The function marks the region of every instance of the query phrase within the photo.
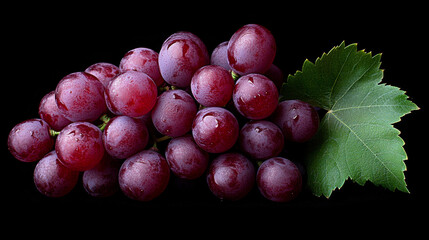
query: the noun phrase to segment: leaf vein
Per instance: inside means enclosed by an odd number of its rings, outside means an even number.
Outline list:
[[[334,106],[335,104],[336,103],[332,104],[332,98],[333,90],[335,87],[338,81],[339,77],[340,76],[347,61],[352,52],[353,51],[350,51],[342,65],[331,88],[329,99],[329,100],[331,104],[329,105]],[[333,110],[333,107],[332,108]]]
[[[370,151],[370,153],[374,156],[376,160],[378,160],[381,164],[397,181],[401,181],[401,179],[398,179],[398,178],[385,164],[379,157],[365,142],[353,129],[344,122],[337,116],[331,112],[331,115],[338,121],[348,129],[362,144],[366,149]]]
[[[390,104],[388,105],[373,105],[361,106],[357,106],[341,108],[329,111],[331,112],[329,113],[336,113],[342,111],[350,110],[355,109],[370,108],[387,107],[401,107],[404,105],[396,104]]]
[[[342,100],[344,96],[346,96],[349,91],[353,88],[353,86],[363,78],[373,66],[376,62],[375,60],[374,62],[372,62],[370,66],[354,81],[353,82],[344,93],[341,97],[339,97],[337,101],[334,104],[332,108],[333,109],[335,108],[336,104]],[[359,62],[361,60],[360,58]],[[358,63],[354,64],[357,65],[357,64]]]

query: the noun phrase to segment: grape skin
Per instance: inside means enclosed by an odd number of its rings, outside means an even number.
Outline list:
[[[217,65],[222,67],[226,70],[231,70],[231,68],[229,65],[227,57],[227,51],[228,41],[226,41],[221,43],[212,51],[212,53],[210,59],[210,64],[213,65]]]
[[[256,178],[257,184],[261,194],[266,198],[272,201],[279,202],[286,202],[290,201],[294,199],[298,196],[301,191],[302,185],[302,179],[301,174],[298,168],[294,163],[287,159],[280,157],[275,157],[267,160],[262,163],[259,168],[257,172]]]
[[[181,178],[188,179],[195,179],[203,175],[208,166],[209,158],[209,154],[198,147],[191,135],[186,135],[181,137],[175,138],[170,141],[166,149],[165,153],[166,159],[170,167],[170,170],[177,176]]]
[[[120,63],[119,68],[121,72],[130,71],[136,71],[146,73],[154,81],[157,86],[161,86],[164,82],[164,80],[161,75],[159,68],[158,62],[158,58],[159,54],[153,50],[148,48],[136,48],[127,52],[121,60]]]
[[[289,131],[266,120],[271,116],[278,103],[278,90],[274,91],[271,82],[279,88],[284,76],[280,69],[272,63],[275,55],[276,47],[274,39],[267,29],[260,25],[250,24],[239,29],[231,39],[218,45],[209,58],[205,44],[195,35],[188,32],[178,32],[166,39],[159,53],[147,48],[135,48],[126,53],[119,66],[102,62],[91,65],[83,72],[72,73],[61,79],[56,89],[43,98],[39,106],[40,119],[27,120],[47,127],[27,126],[10,132],[8,142],[9,151],[20,161],[38,161],[33,176],[38,191],[49,197],[63,196],[71,191],[76,184],[80,171],[84,171],[82,175],[83,186],[89,195],[96,197],[112,196],[119,189],[129,198],[141,201],[149,201],[159,196],[168,186],[171,172],[181,180],[194,180],[207,173],[205,180],[210,189],[217,198],[234,201],[241,199],[251,191],[256,181],[263,196],[273,201],[285,201],[276,199],[277,184],[281,183],[285,174],[270,180],[269,185],[262,183],[270,166],[261,165],[261,177],[257,179],[254,164],[248,159],[282,162],[283,158],[278,157],[286,141],[300,141],[291,138],[300,127],[294,127],[287,137],[281,133]],[[148,127],[154,143],[152,150],[158,147],[166,156],[150,150],[143,150],[149,140]],[[275,113],[270,119],[283,127],[286,123],[285,117],[292,114],[281,113],[279,118]],[[109,120],[98,118],[109,110],[116,116]],[[231,75],[231,70],[242,75],[236,86]],[[45,155],[54,147],[55,139],[51,136],[58,134],[50,129],[61,131],[56,142],[55,150]],[[293,199],[301,190],[293,191],[285,202]],[[160,143],[166,137],[157,138],[160,134],[170,136],[171,140]],[[69,174],[71,180],[58,180],[59,176]],[[46,140],[36,139],[39,129]],[[293,120],[306,118],[298,114],[293,114]],[[90,122],[105,122],[98,128]],[[159,91],[168,91],[158,95],[157,86],[164,85]],[[167,90],[176,88],[169,85],[174,85],[184,90]],[[238,149],[242,153],[224,152]],[[32,136],[34,142],[28,141],[27,136]],[[201,108],[206,107],[198,112],[197,101]],[[163,76],[169,76],[165,84]],[[215,158],[210,165],[210,157]],[[118,159],[126,159],[122,164]]]
[[[279,91],[280,91],[281,88],[284,81],[284,75],[282,71],[279,67],[274,64],[272,64],[270,68],[263,74],[267,77],[274,82],[274,83]]]
[[[221,153],[226,151],[233,147],[238,138],[239,132],[239,127],[238,122],[234,115],[226,109],[218,107],[209,107],[199,111],[194,120],[192,127],[192,131],[193,137],[198,146],[209,153]]]
[[[162,76],[166,82],[172,85],[184,88],[189,86],[194,72],[203,66],[209,64],[209,56],[206,48],[203,42],[195,35],[189,32],[179,32],[173,34],[165,40],[159,53],[159,59],[158,59],[160,71]]]
[[[32,162],[40,160],[44,156],[53,148],[55,141],[50,135],[50,129],[48,123],[47,123],[41,119],[32,119],[24,121],[13,127],[8,136],[8,148],[12,155],[17,159],[23,162]]]
[[[241,75],[245,75],[251,73],[258,73],[263,74],[269,69],[274,60],[276,52],[276,45],[275,40],[270,31],[261,25],[253,24],[249,24],[242,27],[234,33],[228,43],[227,50],[227,55],[229,64],[233,71]]]
[[[51,91],[51,92],[45,95],[42,99],[39,105],[39,110],[38,112],[40,117],[49,124],[50,127],[56,131],[59,131],[69,124],[71,123],[71,121],[65,118],[60,112],[56,103],[55,98],[55,91]]]
[[[247,155],[253,159],[258,160],[264,160],[279,155],[282,150],[284,146],[284,137],[279,127],[273,123],[268,121],[262,120],[257,121],[252,121],[245,124],[242,128],[240,132],[239,141],[240,150]]]
[[[157,102],[154,107],[151,113],[152,121],[155,127],[161,134],[173,137],[181,136],[185,134],[191,130],[192,126],[193,120],[197,112],[197,107],[193,98],[189,94],[182,90],[170,90],[161,94],[158,98]]]
[[[67,126],[61,131],[56,140],[55,149],[59,159],[64,166],[73,170],[80,171],[84,171],[95,167],[101,160],[104,154],[104,148],[102,140],[102,134],[101,130],[91,123],[85,122],[76,122]]]
[[[96,63],[88,67],[85,71],[86,72],[94,76],[102,83],[104,87],[107,87],[108,83],[117,75],[120,73],[120,69],[117,66],[110,63],[100,62],[101,63]]]
[[[121,161],[115,160],[109,154],[105,154],[99,164],[97,164],[94,168],[84,171],[82,178],[83,186],[88,194],[94,197],[107,197],[112,195],[119,191],[118,175],[121,165]]]
[[[46,196],[51,197],[60,197],[65,195],[69,193],[74,188],[78,181],[79,175],[79,171],[74,171],[62,165],[58,159],[55,151],[52,151],[49,153],[38,162],[34,170],[33,177],[34,182],[36,187],[39,192]]]
[[[112,118],[106,126],[103,132],[103,141],[104,147],[108,154],[115,158],[120,159],[125,159],[131,156],[144,149],[148,142],[149,138],[149,134],[147,128],[143,120],[131,118],[127,116],[117,116]]]
[[[247,158],[240,154],[236,153],[226,153],[220,155],[214,159],[210,166],[207,178],[208,185],[212,193],[219,198],[234,201],[241,199],[247,195],[254,186],[255,178],[255,170],[253,165]]]
[[[85,72],[75,72],[77,73],[72,73],[64,77],[58,84],[55,91],[55,95],[56,103],[62,115],[69,120],[73,122],[80,121],[86,121],[91,122],[97,120],[107,109],[104,99],[104,88],[101,82],[97,78],[90,74]]]
[[[278,102],[278,91],[275,85],[271,80],[264,76],[260,74],[249,74],[239,78],[236,83],[233,93],[233,101],[236,108],[242,115],[249,119],[258,120],[266,118],[270,116],[276,109]]]
[[[287,100],[279,103],[278,107],[272,117],[274,123],[278,125],[281,128],[286,140],[301,143],[305,142],[311,139],[316,133],[318,129],[319,123],[319,117],[317,111],[309,104],[305,102],[298,100]]]
[[[145,73],[133,71],[127,71],[116,76],[109,84],[105,92],[105,100],[110,111],[116,115],[125,115],[131,117],[140,117],[151,111],[156,102],[157,96],[157,87],[153,80]]]
[[[233,90],[235,83],[230,73],[222,67],[214,65],[207,65],[197,70],[193,76],[191,82],[191,90],[193,95],[198,102],[202,105],[208,107],[216,107],[214,106],[222,107],[226,105],[229,101],[231,99]]]
[[[122,191],[129,198],[140,201],[149,201],[160,195],[166,188],[168,184],[170,176],[170,170],[167,162],[164,157],[160,154],[151,150],[145,150],[127,159],[122,165],[119,172],[119,184]]]

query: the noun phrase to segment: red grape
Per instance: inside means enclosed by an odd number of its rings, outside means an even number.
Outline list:
[[[116,76],[109,84],[105,92],[106,103],[110,111],[117,115],[124,115],[132,117],[139,117],[145,115],[152,109],[156,102],[157,94],[157,87],[153,80],[145,73],[133,71],[127,71]]]
[[[281,129],[273,123],[268,121],[262,120],[257,121],[252,121],[245,124],[242,128],[240,132],[239,141],[240,150],[241,150],[250,157],[257,160],[264,160],[273,157],[277,156],[282,150],[284,146],[284,139]]]
[[[167,162],[164,157],[160,154],[151,150],[145,150],[127,159],[122,165],[119,172],[119,182],[122,192],[131,199],[142,201],[149,201],[160,195],[166,188],[168,184],[170,176],[170,170]]]
[[[187,32],[179,32],[173,34],[165,40],[159,53],[159,67],[162,76],[166,82],[172,85],[185,88],[190,85],[192,76],[196,70],[205,65],[209,64],[209,56],[206,48],[203,42],[194,34]]]
[[[263,74],[264,75],[274,82],[274,83],[279,91],[280,90],[284,81],[284,75],[281,69],[277,66],[273,64],[272,64],[268,71]]]
[[[10,132],[8,136],[8,148],[12,155],[17,159],[23,162],[32,162],[40,160],[44,156],[53,148],[55,141],[50,135],[50,129],[48,124],[44,121],[40,119],[30,119],[32,120],[27,120],[16,125]]]
[[[299,100],[286,100],[279,103],[277,108],[273,116],[273,122],[277,124],[282,130],[286,140],[300,143],[305,142],[309,140],[314,136],[318,129],[319,123],[319,117],[317,111],[309,104]]]
[[[240,154],[236,153],[227,153],[218,156],[211,164],[209,170],[207,177],[207,183],[212,193],[220,199],[233,200],[238,200],[246,196],[254,186],[255,178],[255,170],[253,165],[247,158]]]
[[[275,40],[270,31],[261,25],[253,24],[249,24],[242,27],[236,32],[232,36],[228,44],[227,51],[228,61],[231,68],[237,73],[241,75],[252,73],[258,73],[263,74],[269,69],[274,60],[276,52],[276,45]]]
[[[72,73],[64,77],[58,84],[55,91],[55,96],[56,102],[61,114],[63,114],[65,118],[73,122],[80,121],[87,121],[91,122],[97,119],[107,110],[105,101],[104,100],[104,88],[101,82],[97,78],[90,74],[85,72],[75,72],[77,73]]]
[[[106,126],[103,132],[103,141],[105,149],[109,155],[115,158],[121,159],[125,159],[131,156],[144,149],[148,142],[149,138],[149,134],[147,128],[143,120],[131,118],[127,116],[117,116],[112,118]]]
[[[78,181],[79,176],[79,172],[67,168],[61,164],[57,157],[56,151],[51,151],[37,163],[36,168],[35,166],[33,177],[35,185],[38,191],[44,195],[50,197],[59,197],[63,196],[67,194],[74,188]]]
[[[152,121],[157,130],[164,135],[175,137],[181,136],[185,134],[190,131],[192,126],[193,120],[197,112],[197,107],[194,100],[189,94],[182,90],[170,90],[163,93],[159,96],[156,104],[151,113]]]
[[[171,171],[177,176],[181,178],[190,179],[195,179],[201,176],[205,171],[208,165],[209,159],[209,154],[198,147],[198,146],[194,141],[191,135],[186,135],[181,137],[175,138],[170,141],[166,149],[165,155],[170,167]]]
[[[236,83],[233,93],[233,98],[234,104],[236,108],[241,114],[247,118],[255,120],[263,119],[269,117],[275,110],[277,106],[278,102],[278,91],[275,85],[271,80],[264,76],[260,74],[249,74],[239,78]]]
[[[146,73],[154,81],[157,86],[160,86],[165,82],[160,73],[158,62],[158,53],[151,49],[147,48],[136,48],[127,52],[120,62],[119,68],[121,72],[129,71],[129,70],[141,72]]]
[[[234,115],[226,109],[218,107],[209,107],[199,111],[194,120],[192,127],[192,133],[195,141],[199,147],[208,152],[213,153],[221,153],[226,151],[233,147],[238,138],[239,130],[238,122]]]
[[[262,163],[257,172],[256,178],[258,187],[262,195],[266,198],[272,201],[279,202],[286,202],[296,198],[301,191],[302,185],[302,179],[301,174],[298,168],[294,163],[287,159],[280,157],[275,157],[267,160]]]
[[[198,102],[202,105],[208,107],[212,107],[216,106],[221,107],[225,106],[229,101],[231,99],[233,90],[235,83],[230,73],[222,67],[214,65],[208,65],[203,67],[196,71],[192,78],[191,83],[191,90],[193,95]]]
[[[95,167],[101,160],[104,154],[104,149],[102,139],[102,133],[99,128],[92,124],[87,122],[75,122],[64,128],[57,137],[55,149],[59,159],[64,166],[73,170],[80,171],[84,171]]]
[[[86,72],[94,76],[102,83],[104,87],[107,87],[108,83],[117,75],[121,72],[120,71],[118,67],[110,63],[106,63],[102,62],[100,63],[96,63],[88,67],[85,71]]]
[[[39,105],[39,115],[42,119],[48,123],[51,128],[57,131],[59,131],[69,124],[71,123],[71,121],[65,118],[60,112],[56,103],[55,98],[55,91],[51,91],[51,92],[45,95],[42,99]]]
[[[84,188],[89,195],[96,197],[105,197],[110,196],[114,194],[119,190],[118,175],[121,164],[121,161],[116,160],[107,154],[105,154],[99,164],[97,164],[94,168],[84,171],[82,178]]]
[[[220,43],[213,51],[210,58],[210,64],[212,65],[216,65],[220,66],[229,71],[231,68],[229,65],[227,57],[227,51],[228,41],[227,41]]]
[[[62,197],[74,189],[81,171],[83,187],[90,196],[99,197],[111,196],[119,190],[127,197],[139,201],[150,201],[160,196],[170,185],[173,189],[168,195],[174,194],[174,188],[188,188],[180,197],[202,184],[221,200],[235,201],[243,198],[255,189],[255,181],[262,196],[273,201],[281,202],[293,200],[301,192],[302,178],[295,164],[278,155],[296,153],[283,150],[286,141],[304,142],[311,138],[317,130],[319,122],[316,111],[309,105],[297,100],[284,101],[279,105],[279,91],[284,79],[283,72],[273,63],[276,53],[276,43],[270,31],[261,25],[248,24],[236,31],[229,40],[221,43],[209,54],[205,45],[199,37],[189,32],[177,32],[169,36],[163,43],[159,52],[143,47],[131,49],[123,55],[118,66],[103,61],[89,66],[84,71],[68,74],[58,82],[55,90],[45,95],[39,105],[40,119],[32,119],[17,124],[10,132],[8,138],[8,149],[14,157],[23,162],[39,161],[34,170],[34,182],[38,191],[49,197]],[[261,166],[256,172],[256,163]]]

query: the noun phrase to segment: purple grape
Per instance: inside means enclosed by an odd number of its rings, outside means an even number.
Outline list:
[[[127,71],[116,76],[109,84],[105,92],[105,97],[108,108],[113,113],[117,115],[125,115],[131,117],[139,117],[144,115],[151,111],[156,102],[157,94],[157,87],[153,80],[145,73],[133,71]]]
[[[233,147],[238,138],[239,132],[239,127],[238,122],[234,115],[226,109],[218,107],[209,107],[199,111],[194,120],[192,127],[192,131],[193,137],[198,146],[209,153],[221,153],[226,151]]]
[[[182,90],[170,90],[163,93],[159,96],[156,104],[151,113],[152,121],[155,127],[161,134],[173,137],[181,136],[185,134],[191,130],[192,126],[193,120],[197,112],[197,107],[194,100],[189,94]]]
[[[213,65],[217,65],[222,67],[226,70],[231,70],[231,68],[229,65],[227,57],[227,51],[228,41],[226,41],[221,43],[213,50],[213,51],[210,58],[210,64]]]
[[[140,201],[149,201],[160,195],[166,188],[168,184],[170,176],[170,170],[167,162],[164,157],[160,154],[151,150],[145,150],[127,159],[122,165],[119,172],[119,184],[122,191],[129,198]]]
[[[284,81],[284,75],[281,69],[275,65],[273,63],[268,70],[268,71],[263,74],[264,75],[274,82],[274,83],[279,91],[280,90]]]
[[[45,95],[42,99],[39,105],[39,115],[42,119],[48,123],[50,127],[56,131],[59,131],[69,124],[71,123],[71,121],[64,117],[60,112],[55,100],[55,91],[51,91],[51,92]]]
[[[160,73],[158,62],[158,53],[151,49],[147,48],[136,48],[127,52],[120,62],[119,68],[121,72],[130,71],[130,70],[135,71],[146,73],[154,81],[157,86],[160,86],[165,82]]]
[[[271,80],[264,76],[260,74],[250,74],[240,77],[237,81],[233,93],[233,101],[236,108],[242,115],[249,119],[258,120],[266,118],[270,116],[275,110],[278,104],[278,91],[275,85]]]
[[[143,120],[131,118],[127,116],[117,116],[112,118],[106,126],[103,133],[103,141],[105,149],[109,155],[115,158],[120,159],[125,159],[143,150],[146,146],[148,142],[149,138],[149,134],[147,128]]]
[[[209,64],[209,56],[206,48],[203,42],[194,34],[187,32],[179,32],[173,34],[165,40],[159,53],[159,67],[162,76],[166,82],[172,85],[184,88],[189,86],[194,72],[203,66]]]
[[[258,187],[262,195],[266,198],[272,201],[279,202],[285,202],[290,201],[294,199],[298,196],[301,191],[302,185],[302,179],[301,174],[298,168],[294,163],[287,159],[280,157],[275,157],[267,160],[262,163],[258,169],[256,179]]]
[[[214,106],[222,107],[226,105],[229,101],[231,99],[233,90],[235,83],[230,73],[222,67],[214,65],[208,65],[203,67],[196,71],[192,78],[191,83],[191,90],[193,95],[198,102],[202,105],[208,107],[216,107]]]
[[[75,72],[77,73],[72,73],[64,77],[57,85],[55,92],[56,103],[61,113],[64,117],[73,122],[80,121],[87,121],[91,122],[96,120],[107,110],[105,101],[104,100],[104,88],[101,82],[97,78],[90,74],[85,72]]]
[[[82,178],[84,188],[89,195],[96,197],[106,197],[110,196],[114,194],[119,190],[118,175],[120,167],[122,162],[114,159],[106,153],[102,160],[94,168],[84,171]]]
[[[11,154],[17,159],[23,162],[32,162],[40,160],[43,157],[53,148],[55,141],[50,135],[50,128],[48,124],[41,119],[30,119],[32,120],[27,120],[16,125],[10,132],[8,136],[8,148]]]
[[[287,100],[279,103],[277,108],[275,112],[272,117],[274,123],[281,128],[286,140],[300,143],[305,142],[309,140],[314,136],[318,129],[319,123],[319,117],[317,111],[309,104],[299,100]]]
[[[181,137],[175,138],[170,141],[166,149],[165,155],[171,171],[177,176],[181,178],[190,179],[195,179],[199,177],[204,173],[207,168],[209,160],[209,154],[198,147],[198,146],[194,141],[191,135],[186,135]]]
[[[281,130],[273,123],[268,121],[262,120],[257,121],[252,121],[245,124],[242,128],[240,132],[239,141],[240,150],[247,155],[253,159],[258,160],[263,160],[277,156],[282,150],[284,145],[284,137]]]
[[[245,75],[251,73],[258,73],[263,74],[269,69],[274,60],[276,52],[276,45],[275,40],[270,31],[261,25],[253,24],[249,24],[242,27],[236,32],[232,36],[228,44],[227,50],[228,62],[233,71],[241,75]]]
[[[87,122],[75,122],[64,128],[57,137],[55,149],[59,159],[64,166],[73,170],[80,171],[84,171],[95,167],[101,160],[104,154],[104,148],[102,140],[102,133],[99,128],[92,124]]]
[[[44,195],[50,197],[60,197],[65,195],[72,191],[78,181],[79,173],[78,171],[74,171],[62,165],[58,159],[55,151],[51,151],[37,163],[36,168],[35,166],[33,177],[35,185],[38,191]]]
[[[102,62],[100,63],[96,63],[88,67],[85,71],[86,72],[94,76],[102,83],[104,87],[107,87],[108,83],[117,75],[121,72],[120,71],[118,67],[110,63],[106,63]]]
[[[240,154],[236,153],[225,153],[214,159],[210,166],[207,177],[207,181],[209,188],[214,195],[219,198],[233,201],[241,199],[249,193],[253,187],[255,182],[255,170],[253,165],[247,158]]]

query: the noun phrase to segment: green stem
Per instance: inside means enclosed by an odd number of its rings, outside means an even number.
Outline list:
[[[105,114],[101,116],[99,120],[103,122],[101,124],[97,126],[101,131],[104,131],[105,128],[111,119],[107,114]]]
[[[57,137],[60,133],[60,131],[56,131],[52,129],[50,129],[49,132],[51,137]]]
[[[166,85],[168,86],[160,87],[159,88],[159,92],[163,92],[171,90],[175,90],[179,88],[178,87],[171,85]]]
[[[155,142],[157,143],[165,141],[169,139],[171,139],[171,137],[166,135],[166,136],[161,137],[159,138],[155,138]]]
[[[231,75],[235,82],[236,81],[240,78],[240,75],[236,73],[232,70],[231,71]]]

